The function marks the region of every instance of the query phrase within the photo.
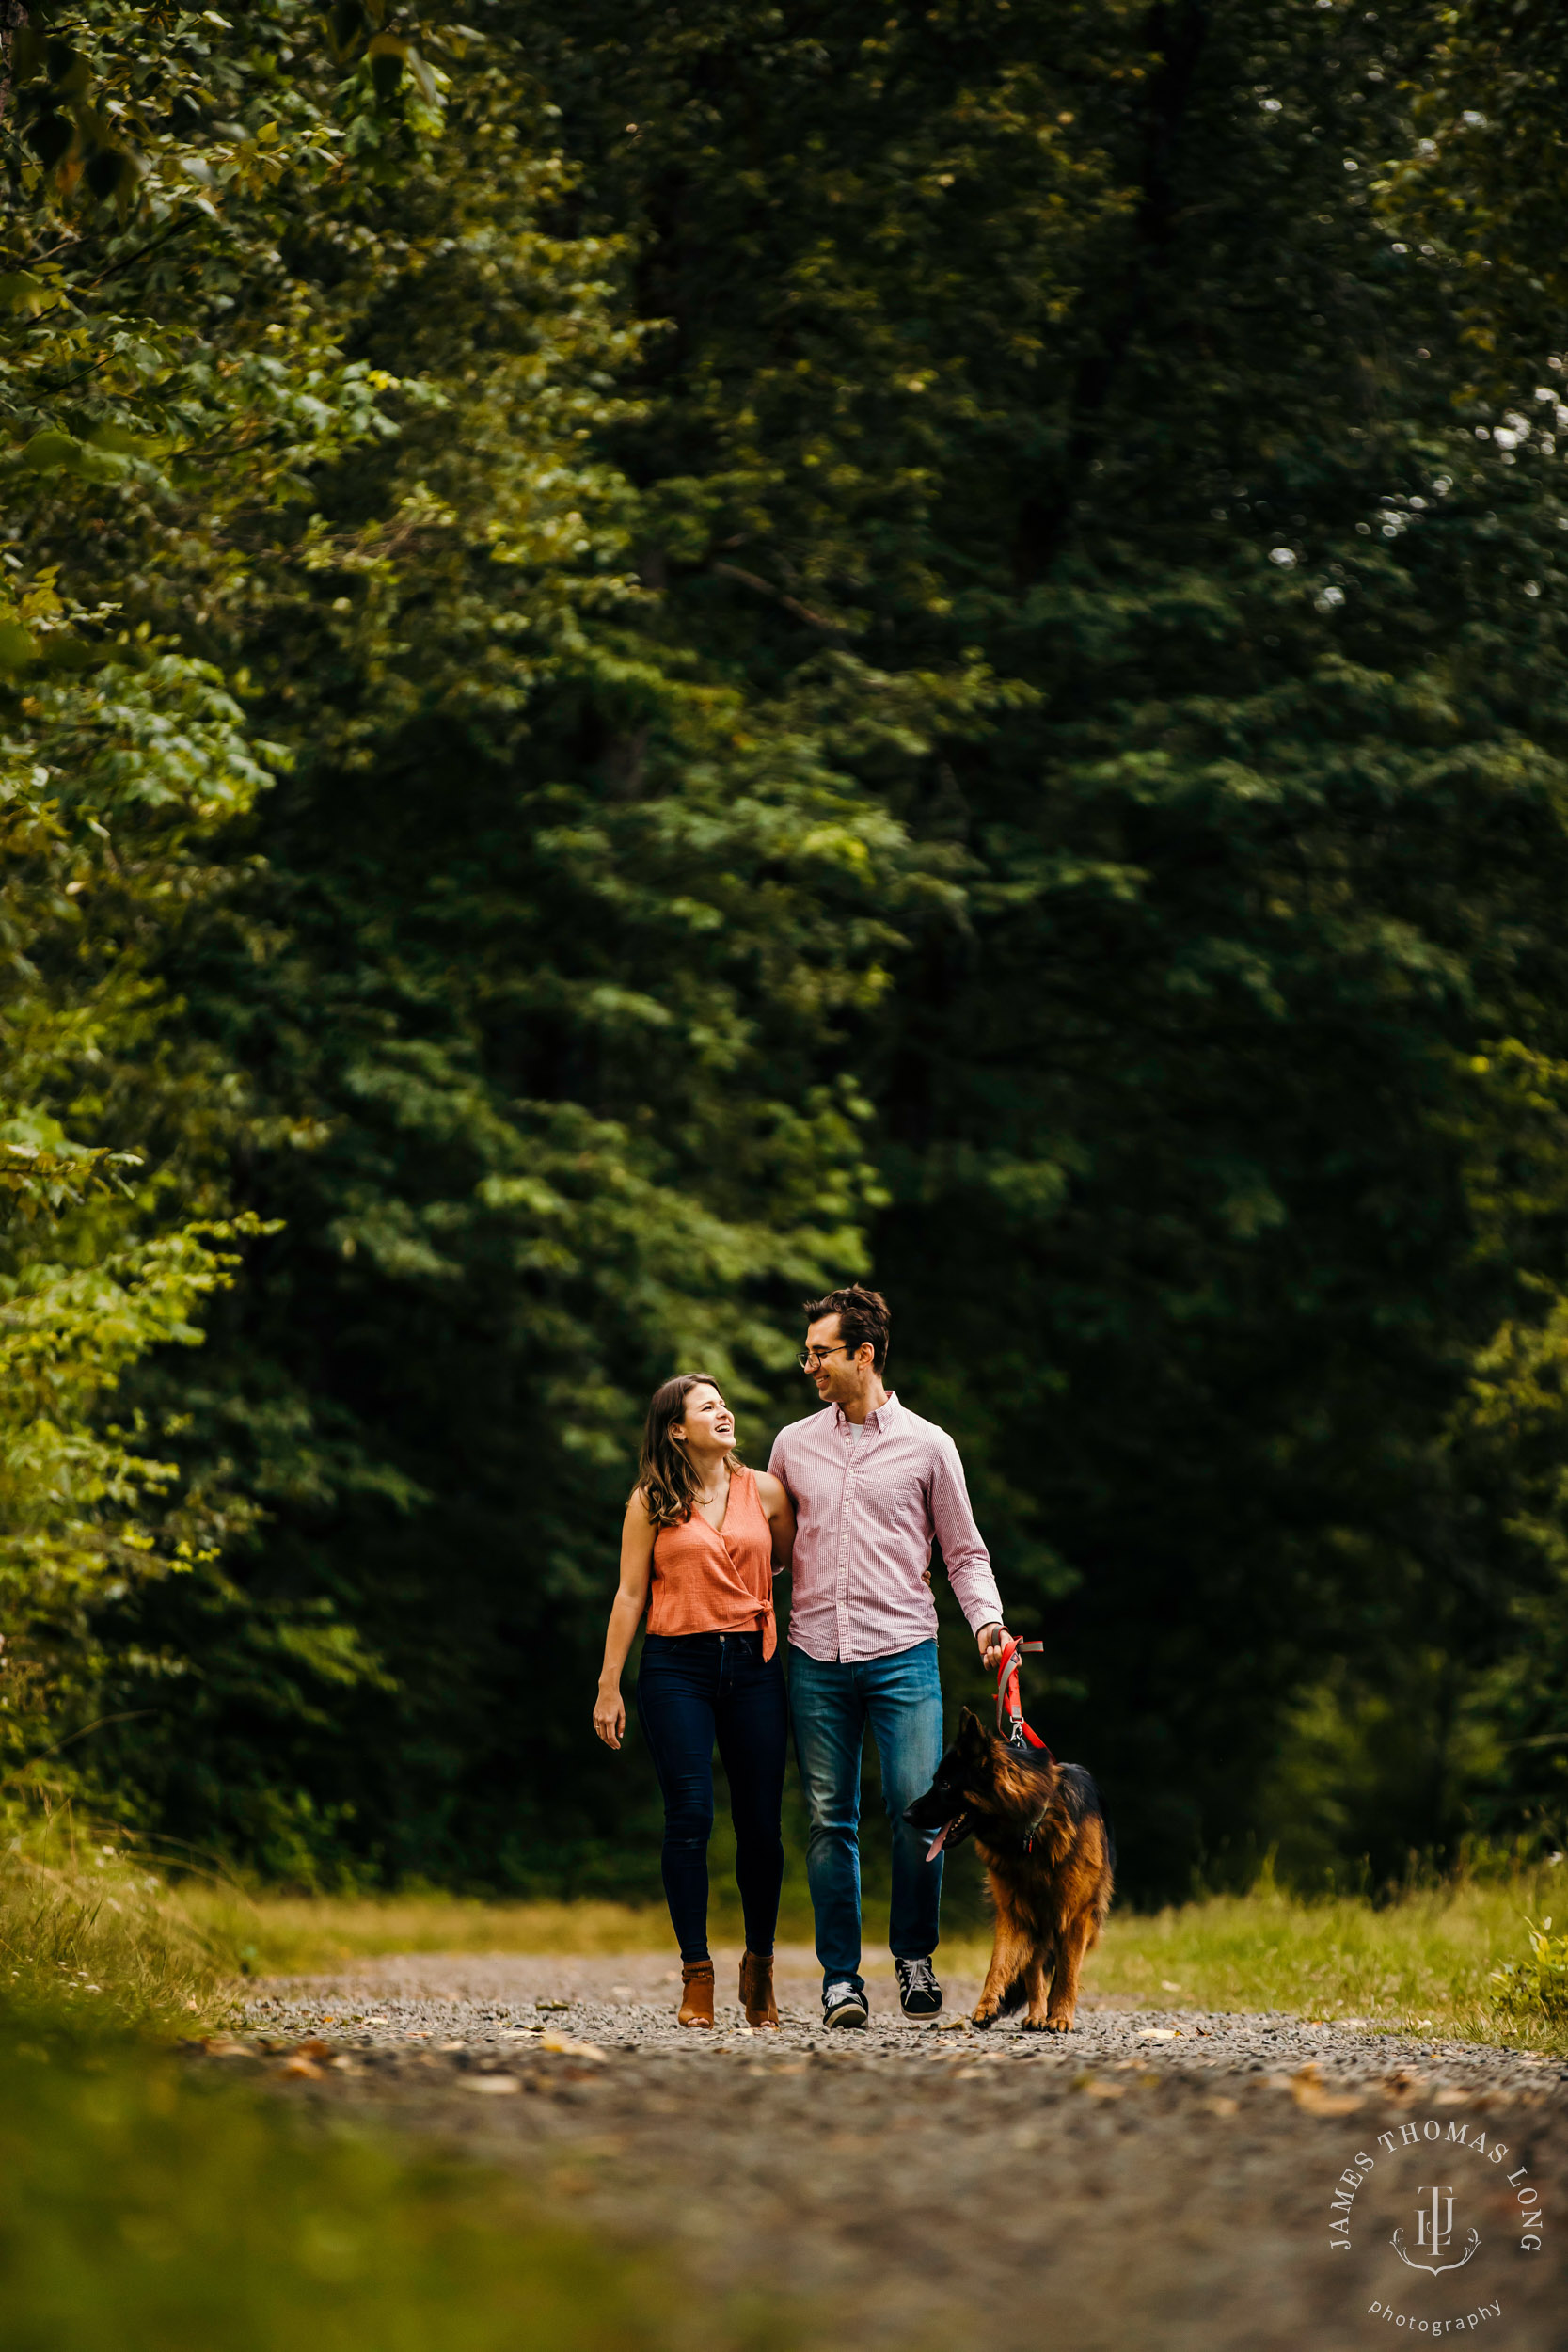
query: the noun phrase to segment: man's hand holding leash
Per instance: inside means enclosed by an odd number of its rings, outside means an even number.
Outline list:
[[[988,1670],[994,1671],[1000,1664],[1004,1650],[1010,1638],[1004,1625],[997,1623],[981,1627],[977,1631],[976,1638],[982,1662]]]

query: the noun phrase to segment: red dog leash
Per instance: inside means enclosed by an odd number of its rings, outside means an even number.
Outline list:
[[[997,1730],[1014,1746],[1022,1750],[1026,1745],[1041,1752],[1048,1762],[1054,1764],[1056,1759],[1045,1741],[1028,1725],[1022,1713],[1018,1657],[1023,1653],[1043,1653],[1043,1642],[1010,1638],[1005,1646],[998,1669],[997,1706]]]

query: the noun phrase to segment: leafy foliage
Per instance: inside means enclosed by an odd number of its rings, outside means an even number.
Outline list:
[[[1457,1724],[1506,1651],[1517,1560],[1450,1431],[1469,1359],[1559,1248],[1556,1201],[1533,1180],[1544,1112],[1514,1080],[1520,1052],[1552,1092],[1563,847],[1555,443],[1477,405],[1459,256],[1389,226],[1421,135],[1414,107],[1452,88],[1431,11],[940,8],[872,31],[849,9],[754,21],[721,4],[673,21],[573,9],[540,50],[608,212],[639,230],[643,299],[675,326],[649,354],[649,425],[627,436],[628,465],[671,513],[669,598],[712,660],[745,660],[756,686],[808,672],[825,624],[891,661],[993,678],[994,723],[934,730],[911,785],[864,780],[916,834],[963,855],[966,919],[937,910],[852,1046],[880,1110],[888,1191],[873,1255],[900,1307],[908,1390],[962,1437],[1016,1611],[1045,1605],[1069,1683],[1056,1703],[1059,1739],[1103,1768],[1138,1882],[1180,1890],[1191,1869],[1251,1868],[1261,1783],[1295,1693],[1349,1674],[1419,1723],[1414,1755],[1334,1840],[1396,1867],[1403,1846],[1452,1843],[1465,1818]],[[718,593],[738,564],[752,600]]]
[[[226,1072],[215,1108],[179,1104],[179,1184],[217,1183],[282,1232],[261,1255],[243,1317],[216,1327],[200,1376],[157,1370],[138,1393],[152,1419],[179,1417],[191,1476],[245,1494],[270,1516],[266,1540],[158,1595],[128,1589],[105,1624],[118,1659],[97,1705],[123,1722],[97,1742],[101,1772],[182,1834],[225,1841],[302,1878],[377,1848],[391,1867],[510,1872],[556,1870],[592,1815],[548,1828],[552,1754],[569,1736],[545,1692],[517,1687],[531,1655],[551,1683],[550,1625],[585,1660],[641,1384],[690,1348],[757,1393],[789,1345],[758,1290],[792,1296],[856,1255],[870,1174],[859,1093],[844,1071],[813,1066],[846,1002],[882,986],[900,898],[947,887],[846,772],[837,738],[904,757],[917,688],[849,664],[761,711],[663,642],[636,560],[636,499],[594,444],[621,419],[638,333],[611,315],[612,241],[558,233],[568,177],[538,141],[538,100],[499,52],[482,54],[451,97],[438,151],[411,134],[372,170],[225,182],[225,351],[253,352],[269,405],[216,452],[216,484],[169,480],[157,565],[139,557],[118,584],[139,618],[240,666],[260,723],[298,763],[227,843],[229,872],[189,898],[161,935],[163,1080]],[[297,364],[327,417],[311,439],[291,437]],[[228,75],[261,109],[250,24]],[[445,1610],[432,1628],[429,1541],[440,1519]],[[307,161],[327,143],[327,93],[319,91]],[[150,505],[126,520],[129,548],[154,530]],[[238,451],[268,447],[262,487]],[[291,348],[263,365],[282,316]]]
[[[1516,2018],[1559,2022],[1568,2017],[1568,1934],[1552,1935],[1552,1920],[1548,1917],[1538,1926],[1529,1922],[1529,1958],[1525,1962],[1505,1963],[1492,1975],[1493,2006]]]
[[[227,883],[206,845],[250,803],[282,754],[250,726],[203,643],[199,617],[169,604],[182,571],[220,601],[245,571],[234,522],[308,465],[375,428],[372,389],[309,320],[296,320],[287,365],[259,327],[248,352],[233,332],[231,283],[275,276],[277,186],[340,167],[328,112],[301,102],[263,46],[289,11],[254,12],[248,48],[216,54],[211,11],[113,8],[34,10],[9,38],[10,96],[0,141],[9,197],[0,292],[0,385],[8,438],[0,471],[8,586],[0,599],[0,812],[7,872],[0,893],[7,1220],[0,1248],[0,1346],[8,1377],[0,1448],[0,1542],[13,1648],[8,1714],[24,1747],[39,1700],[93,1685],[89,1613],[170,1567],[192,1569],[255,1514],[217,1471],[183,1476],[166,1450],[179,1409],[104,1419],[120,1375],[149,1353],[200,1341],[196,1311],[240,1263],[226,1243],[261,1231],[254,1216],[227,1217],[223,1153],[236,1133],[232,1078],[178,1033],[178,1009],[156,971],[173,931]]]
[[[21,1142],[120,1176],[62,1210],[84,1316],[138,1284],[126,1235],[198,1277],[181,1231],[242,1214],[262,1227],[197,1358],[146,1346],[191,1328],[192,1291],[71,1394],[70,1425],[139,1356],[87,1517],[106,1531],[135,1463],[177,1462],[193,1573],[122,1585],[97,1623],[95,1769],[128,1810],[301,1880],[368,1873],[619,1890],[647,1825],[651,1783],[584,1751],[580,1722],[641,1396],[668,1369],[699,1360],[733,1383],[754,1452],[784,1415],[795,1299],[867,1264],[895,1299],[900,1391],[960,1438],[1011,1612],[1051,1638],[1051,1737],[1101,1772],[1138,1889],[1246,1873],[1267,1843],[1306,1880],[1546,1824],[1559,1800],[1565,825],[1561,412],[1541,229],[1560,174],[1519,169],[1506,128],[1560,70],[1553,19],[1434,9],[962,0],[872,24],[854,8],[484,4],[466,30],[423,8],[132,9],[101,4],[28,19],[6,118],[7,723],[33,896],[7,902]]]

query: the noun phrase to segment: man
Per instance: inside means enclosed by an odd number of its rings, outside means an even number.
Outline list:
[[[945,1432],[909,1410],[882,1385],[892,1318],[879,1293],[855,1284],[808,1303],[806,1346],[800,1360],[826,1409],[784,1429],[774,1443],[768,1470],[788,1488],[798,1518],[789,1634],[791,1718],[810,1817],[808,1867],[828,2026],[863,2027],[869,2010],[861,1972],[861,1895],[858,1839],[861,1759],[867,1723],[876,1739],[894,1849],[890,1938],[905,2015],[929,2018],[942,2007],[930,1959],[937,1946],[942,1862],[927,1863],[927,1838],[904,1821],[904,1809],[928,1788],[942,1750],[942,1714],[930,1566],[933,1537],[987,1666],[998,1664],[1006,1637],[998,1590],[971,1510],[958,1452]]]

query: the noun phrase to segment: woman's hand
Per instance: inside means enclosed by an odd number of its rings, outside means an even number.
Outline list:
[[[792,1501],[782,1481],[771,1473],[756,1472],[756,1484],[760,1502],[769,1524],[772,1545],[772,1565],[775,1575],[790,1571],[796,1531],[796,1518]]]
[[[610,1687],[601,1685],[594,1709],[594,1727],[598,1737],[613,1751],[619,1751],[626,1727],[626,1708],[618,1683]]]
[[[649,1597],[654,1534],[641,1487],[629,1499],[623,1529],[620,1584],[611,1608],[594,1716],[594,1732],[612,1752],[620,1750],[626,1727],[626,1708],[621,1696],[620,1680]]]

